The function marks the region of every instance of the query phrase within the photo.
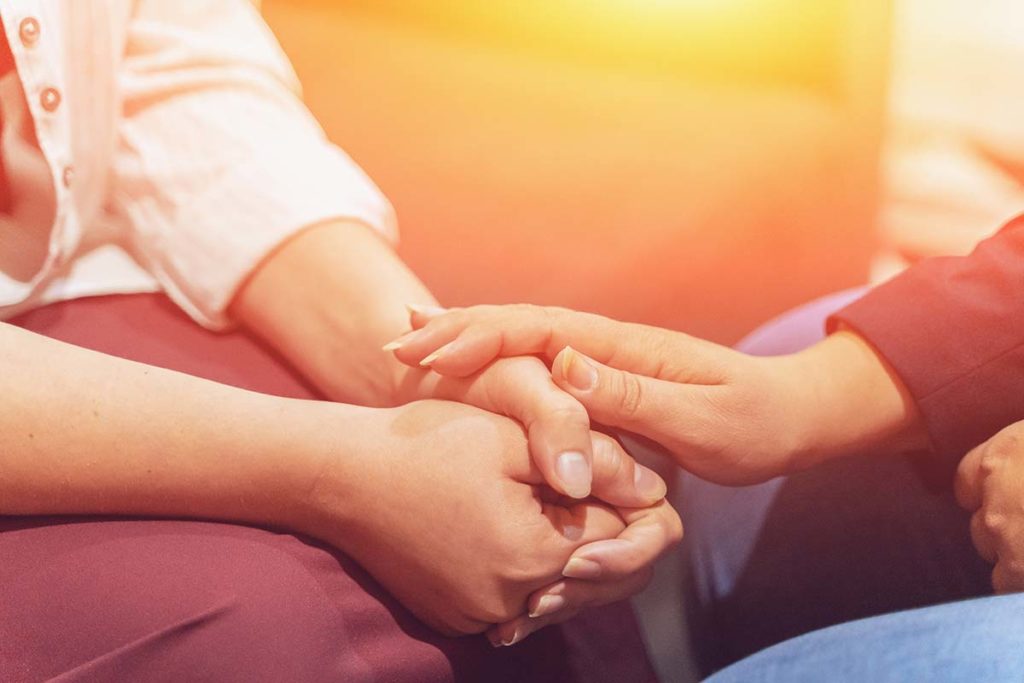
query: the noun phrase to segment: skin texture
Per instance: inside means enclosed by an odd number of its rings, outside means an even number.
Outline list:
[[[636,509],[625,529],[604,539],[618,539],[622,552],[617,569],[598,576],[567,576],[568,591],[557,609],[547,600],[548,615],[521,624],[510,618],[490,632],[494,641],[518,641],[545,623],[566,618],[582,607],[623,598],[645,586],[653,561],[681,537],[682,529],[676,512],[662,502],[667,487],[653,471],[630,463],[597,487],[593,467],[595,456],[588,413],[576,398],[554,383],[545,365],[535,357],[502,359],[461,378],[442,377],[423,368],[405,366],[381,346],[409,329],[407,304],[436,307],[434,299],[378,234],[358,223],[333,222],[311,227],[289,241],[260,266],[238,292],[230,310],[234,318],[273,345],[330,398],[372,406],[392,406],[423,399],[449,399],[511,418],[525,429],[532,458],[544,481],[557,492],[582,501],[591,493],[609,505]],[[563,591],[560,580],[548,584],[550,591]],[[545,595],[543,587],[532,596],[536,603]],[[464,516],[462,525],[478,524],[478,520]]]
[[[955,490],[958,501],[963,508],[972,513],[970,529],[973,543],[981,556],[993,565],[992,584],[995,591],[1001,593],[1024,591],[1024,470],[1024,422],[1017,422],[1007,427],[968,453],[958,467]]]
[[[614,538],[637,511],[561,497],[547,487],[529,455],[522,427],[506,418],[448,401],[422,401],[391,409],[370,409],[336,403],[287,399],[255,393],[78,348],[7,325],[0,325],[0,388],[9,399],[0,413],[0,515],[101,514],[215,519],[283,528],[308,534],[349,552],[426,622],[449,634],[473,633],[525,612],[531,594],[557,581],[574,551],[594,540]],[[596,493],[614,489],[619,474],[634,467],[626,454],[606,436],[591,433]],[[592,600],[622,598],[622,588],[614,583],[613,590]],[[647,516],[658,516],[660,508],[647,508]]]
[[[438,374],[453,377],[467,376],[497,359],[532,354],[550,362],[553,382],[583,404],[595,421],[632,431],[653,439],[673,453],[679,465],[707,479],[730,485],[752,484],[836,457],[873,452],[898,452],[926,445],[926,437],[908,392],[881,357],[862,338],[849,331],[838,331],[816,345],[795,355],[770,358],[753,357],[679,333],[562,309],[522,305],[514,306],[480,306],[449,311],[412,311],[411,322],[416,332],[403,336],[394,352],[398,359],[414,367],[428,366]]]

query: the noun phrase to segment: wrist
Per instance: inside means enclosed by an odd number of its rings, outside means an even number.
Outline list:
[[[879,353],[863,338],[849,330],[839,330],[817,344],[793,355],[778,359],[789,384],[788,389],[795,398],[793,414],[798,441],[792,460],[793,470],[803,469],[825,461],[844,456],[887,453],[896,454],[927,448],[928,441],[913,398],[900,378]]]
[[[360,486],[360,462],[365,460],[366,450],[375,441],[371,434],[374,419],[382,410],[326,401],[306,401],[281,399],[285,404],[281,406],[277,431],[279,438],[271,445],[272,457],[278,463],[274,469],[280,474],[272,484],[277,502],[272,511],[271,523],[333,543],[337,540],[331,532],[358,518],[357,492]]]

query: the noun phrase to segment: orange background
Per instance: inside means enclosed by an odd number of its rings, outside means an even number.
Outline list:
[[[888,20],[887,3],[798,0],[554,0],[543,2],[331,2],[264,0],[263,11],[304,82],[307,102],[329,133],[378,183],[399,211],[403,256],[445,304],[524,301],[562,305],[683,330],[723,342],[733,341],[761,321],[815,295],[864,282],[874,241],[878,148],[882,117]]]

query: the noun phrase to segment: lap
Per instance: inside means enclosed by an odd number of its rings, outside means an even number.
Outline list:
[[[201,521],[79,518],[0,518],[0,680],[14,681],[63,676],[57,680],[191,680],[388,681],[534,680],[650,681],[653,677],[633,615],[626,603],[591,611],[561,627],[546,629],[513,648],[492,649],[483,637],[448,639],[429,631],[347,557],[310,539],[263,529]],[[153,294],[79,300],[44,308],[11,321],[33,331],[100,351],[193,374],[257,391],[300,398],[319,397],[275,352],[242,333],[216,334],[199,329],[164,298]]]
[[[687,563],[686,607],[696,657],[706,674],[781,640],[843,621],[988,593],[988,568],[971,548],[966,515],[956,506],[949,486],[939,490],[926,486],[909,458],[880,455],[876,458],[849,459],[756,486],[737,488],[719,487],[685,474],[680,493],[680,511],[687,528],[684,551]],[[763,355],[790,353],[821,339],[825,316],[857,295],[849,292],[809,306],[771,323],[744,342],[746,351]]]
[[[929,681],[940,682],[1024,680],[1024,594],[977,599],[892,614],[839,625],[803,636],[768,649],[738,663],[712,677],[708,683],[728,683],[735,681],[750,683],[833,681],[837,683],[869,681]]]

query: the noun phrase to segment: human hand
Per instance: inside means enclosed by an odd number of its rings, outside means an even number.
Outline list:
[[[972,513],[970,528],[973,544],[983,559],[994,565],[992,576],[992,588],[999,593],[1024,591],[1024,461],[1024,422],[1017,422],[1003,429],[987,441],[971,450],[961,461],[955,481],[956,498],[962,507]]]
[[[445,377],[435,374],[412,373],[407,377],[418,385],[415,389],[406,389],[403,393],[429,398],[457,401],[511,418],[522,424],[528,435],[531,456],[549,485],[566,496],[581,499],[591,495],[591,467],[592,453],[589,415],[580,402],[554,383],[545,365],[539,359],[520,357],[499,360],[475,372],[459,377]],[[652,469],[630,462],[613,481],[603,487],[600,497],[604,502],[614,505],[640,508],[652,505],[664,498],[667,488],[663,480]]]
[[[526,438],[521,428],[510,420],[463,405],[440,401],[423,401],[392,409],[366,411],[356,436],[346,429],[346,439],[356,437],[356,450],[341,458],[328,448],[320,459],[322,469],[306,506],[300,529],[335,545],[353,557],[415,614],[433,627],[447,634],[475,633],[525,613],[529,595],[558,581],[571,556],[593,542],[613,539],[625,529],[619,511],[597,502],[568,500],[552,492],[528,454]],[[607,436],[592,434],[595,495],[615,485],[617,472],[632,465],[631,459]],[[617,599],[640,587],[634,571],[623,576],[610,572],[591,589],[567,596],[565,610],[573,610],[583,603]],[[662,548],[679,536],[670,518],[662,514],[657,523],[664,525]],[[654,522],[645,525],[646,535],[652,535]],[[642,558],[645,566],[655,558]]]
[[[413,309],[411,319],[414,331],[400,338],[394,348],[396,357],[407,364],[424,366],[451,378],[473,373],[498,358],[537,354],[550,363],[553,383],[580,402],[595,421],[645,435],[669,449],[681,466],[709,480],[732,485],[754,483],[807,466],[824,459],[880,447],[912,447],[921,442],[914,405],[899,380],[866,342],[851,332],[841,331],[797,355],[768,358],[754,357],[676,332],[562,309],[521,305],[513,306],[478,306],[450,311]]]
[[[682,540],[683,528],[678,515],[665,499],[653,506],[642,509],[618,508],[619,513],[628,526],[616,539],[593,542],[576,550],[563,572],[563,578],[533,593],[528,599],[528,612],[488,629],[488,637],[493,644],[513,645],[545,626],[571,619],[583,609],[622,600],[641,591],[651,579],[653,572],[652,564],[663,551]]]

